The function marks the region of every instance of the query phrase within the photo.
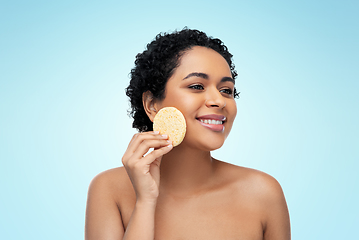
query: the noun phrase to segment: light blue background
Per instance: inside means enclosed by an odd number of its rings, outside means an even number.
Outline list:
[[[126,112],[129,106],[124,91],[129,81],[128,75],[136,55],[160,32],[181,29],[185,26],[202,30],[212,36],[221,38],[233,54],[238,73],[237,88],[242,92],[238,101],[238,113],[232,133],[225,144],[214,156],[228,162],[261,170],[274,176],[281,184],[285,193],[291,217],[292,239],[353,239],[357,237],[359,190],[359,128],[359,96],[359,6],[358,1],[279,1],[183,1],[47,1],[1,1],[0,10],[0,182],[0,239],[83,239],[83,234],[87,188],[92,178],[101,171],[121,165],[121,158],[134,131]]]

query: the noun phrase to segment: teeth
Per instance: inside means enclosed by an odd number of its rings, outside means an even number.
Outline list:
[[[211,124],[218,125],[223,124],[223,122],[218,120],[215,120],[211,119],[213,120],[209,119],[200,119],[201,122],[207,124]]]

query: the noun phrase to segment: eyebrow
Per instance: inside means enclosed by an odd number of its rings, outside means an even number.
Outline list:
[[[208,74],[199,72],[193,72],[189,74],[184,78],[183,79],[183,80],[187,79],[191,77],[198,77],[208,80],[209,78]],[[235,80],[233,78],[229,77],[223,77],[220,82],[226,82],[228,81],[233,83],[234,84],[235,84]]]

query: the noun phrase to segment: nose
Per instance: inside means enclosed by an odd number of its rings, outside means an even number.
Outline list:
[[[222,109],[223,108],[226,106],[225,98],[222,95],[218,90],[219,89],[215,88],[207,91],[206,99],[205,104],[206,106],[210,108],[211,107],[217,107]]]

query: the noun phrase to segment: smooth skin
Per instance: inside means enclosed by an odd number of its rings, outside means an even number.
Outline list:
[[[89,187],[86,215],[85,240],[137,239],[150,240],[202,239],[206,240],[217,239],[226,240],[290,240],[290,224],[288,210],[283,192],[278,182],[272,177],[262,172],[222,162],[211,157],[210,151],[221,147],[230,131],[237,112],[236,104],[233,95],[234,84],[231,80],[231,71],[225,59],[214,50],[203,47],[195,46],[184,54],[177,69],[167,83],[165,97],[162,101],[154,99],[149,91],[143,94],[143,104],[148,116],[152,121],[157,111],[164,107],[173,106],[180,110],[186,119],[187,131],[183,143],[173,148],[167,137],[154,132],[145,132],[134,135],[122,159],[123,167],[109,170],[100,174],[94,178]],[[226,116],[223,131],[215,131],[203,125],[198,119],[207,114]],[[151,147],[155,150],[146,155]]]

